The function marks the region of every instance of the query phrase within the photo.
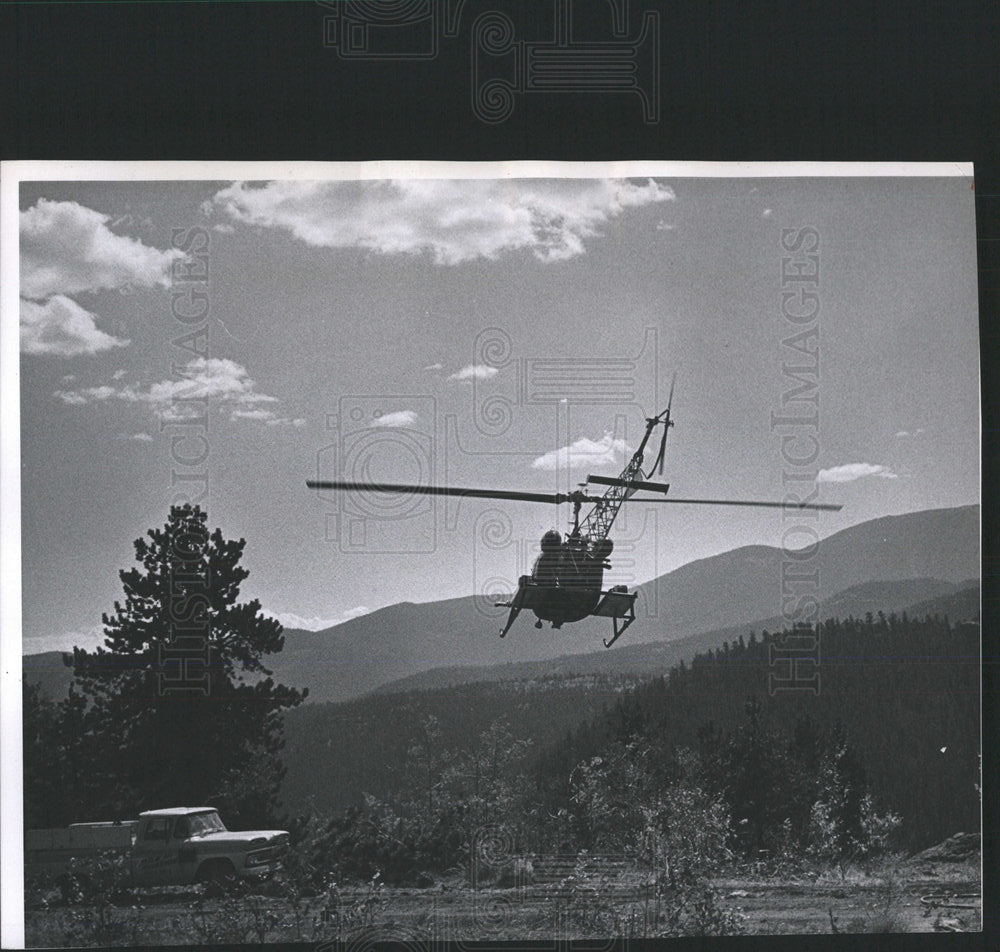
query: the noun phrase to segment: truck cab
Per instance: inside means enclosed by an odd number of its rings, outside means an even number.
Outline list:
[[[214,807],[176,807],[143,812],[137,820],[74,824],[66,828],[25,831],[25,874],[64,874],[70,871],[73,860],[94,859],[110,853],[124,854],[128,861],[133,886],[185,885],[198,882],[224,883],[240,877],[261,878],[273,872],[288,846],[289,834],[281,830],[247,831],[228,831]]]
[[[205,881],[221,882],[237,877],[261,877],[275,870],[279,857],[288,847],[288,832],[276,830],[236,832],[227,830],[216,810],[209,807],[156,809],[139,814],[132,851],[133,880],[139,886],[182,884]]]

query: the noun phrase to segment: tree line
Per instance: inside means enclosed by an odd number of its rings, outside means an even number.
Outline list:
[[[283,770],[282,712],[301,703],[308,693],[274,683],[265,658],[283,649],[282,625],[262,614],[258,600],[240,602],[240,586],[249,573],[239,564],[246,540],[226,540],[219,529],[209,532],[206,512],[198,506],[172,506],[167,523],[134,542],[136,566],[119,572],[124,596],[103,619],[105,645],[92,652],[75,651],[73,684],[65,701],[53,704],[33,684],[23,686],[24,828],[58,826],[77,821],[134,817],[143,810],[176,805],[216,805],[230,822],[257,827],[274,821]]]
[[[979,830],[979,629],[941,616],[872,615],[818,624],[820,691],[770,693],[771,648],[780,634],[750,633],[634,687],[604,681],[561,691],[558,678],[540,685],[471,686],[294,711],[314,743],[307,751],[319,777],[336,759],[352,722],[375,710],[392,740],[383,771],[346,807],[319,800],[291,815],[281,807],[285,752],[282,716],[300,704],[307,693],[273,683],[265,659],[284,645],[280,624],[263,616],[257,601],[239,602],[244,541],[225,540],[198,507],[173,507],[167,524],[135,542],[137,567],[120,572],[124,597],[104,619],[105,647],[75,656],[75,683],[66,700],[54,704],[29,685],[24,690],[25,824],[28,828],[135,815],[143,809],[186,803],[216,805],[234,826],[287,826],[300,846],[291,859],[304,877],[419,882],[452,869],[479,870],[484,837],[505,856],[610,852],[650,866],[678,889],[723,863],[866,862],[886,847],[918,849],[960,830]],[[557,739],[551,726],[558,721],[575,725]]]

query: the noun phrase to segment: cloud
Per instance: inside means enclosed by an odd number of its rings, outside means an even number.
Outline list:
[[[306,421],[302,418],[279,417],[272,410],[261,408],[249,410],[234,409],[230,411],[230,419],[234,421],[239,420],[246,420],[262,422],[269,426],[290,426],[298,428],[305,426]]]
[[[305,419],[280,417],[270,408],[259,404],[277,404],[277,398],[258,392],[245,367],[229,359],[196,357],[187,363],[177,378],[156,382],[144,390],[131,386],[115,387],[104,385],[71,391],[55,391],[55,396],[71,406],[111,400],[150,405],[159,420],[170,423],[193,419],[204,414],[204,400],[212,400],[225,407],[231,420],[250,420],[264,423],[270,426],[305,426]]]
[[[128,345],[129,341],[112,336],[96,327],[96,316],[66,296],[57,293],[42,304],[21,298],[20,305],[20,348],[23,353],[51,355],[66,357],[95,353]]]
[[[582,438],[569,445],[550,451],[535,459],[532,464],[533,468],[545,470],[568,469],[619,463],[625,451],[625,439],[615,439],[610,432],[605,432],[604,436],[598,441]]]
[[[661,219],[657,223],[655,227],[656,231],[670,231],[674,230],[675,226]]]
[[[912,436],[919,436],[925,432],[924,428],[919,428],[914,431],[901,430],[895,434],[895,438],[908,438]]]
[[[455,373],[449,376],[448,380],[462,381],[472,379],[488,379],[494,376],[498,373],[498,369],[487,365],[467,365]]]
[[[335,626],[353,618],[369,613],[371,610],[364,606],[358,606],[343,612],[338,616],[325,618],[317,616],[305,617],[289,612],[285,613],[275,612],[267,613],[275,618],[286,628],[319,631]]]
[[[384,254],[429,255],[437,265],[454,265],[479,259],[493,260],[506,253],[526,249],[542,262],[562,261],[584,253],[584,239],[599,237],[602,226],[628,209],[671,200],[676,196],[669,187],[650,180],[640,184],[625,180],[570,179],[506,180],[413,180],[326,182],[278,181],[261,186],[238,182],[216,193],[214,202],[236,222],[284,230],[310,246],[328,248],[361,248]]]
[[[870,476],[893,479],[897,478],[897,474],[886,466],[867,463],[850,463],[818,471],[815,482],[828,482],[837,483],[850,482],[862,478]]]
[[[771,217],[772,213],[772,208],[765,208],[762,212],[762,217],[767,218]]]
[[[159,250],[130,237],[114,234],[107,225],[111,217],[76,203],[42,200],[20,214],[21,352],[68,357],[96,353],[130,343],[97,329],[97,316],[72,299],[70,295],[112,289],[169,285],[171,264],[185,255],[179,249]]]
[[[411,425],[417,420],[417,415],[415,411],[409,410],[404,410],[383,414],[374,420],[374,425],[382,427],[399,427]]]
[[[44,299],[54,295],[65,295],[131,286],[150,287],[169,284],[171,263],[185,255],[178,249],[158,250],[130,237],[117,235],[108,228],[109,216],[74,202],[39,200],[36,205],[20,213],[21,296],[33,299]]]
[[[439,363],[434,363],[436,364],[429,365],[423,368],[425,372],[426,371],[435,371],[443,369],[443,365]]]
[[[119,437],[124,440],[143,442],[154,442],[154,437],[144,432],[139,432],[132,434],[120,434]]]
[[[235,227],[227,223],[217,223],[212,226],[212,230],[221,234],[233,234],[235,231]]]

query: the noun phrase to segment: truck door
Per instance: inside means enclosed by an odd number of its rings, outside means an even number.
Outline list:
[[[194,882],[197,866],[197,855],[194,847],[189,841],[192,834],[191,819],[187,816],[179,816],[174,824],[171,848],[177,860],[175,884],[186,885]]]
[[[145,824],[141,825],[133,851],[133,867],[135,883],[140,886],[170,885],[174,883],[177,875],[177,848],[171,841],[174,817],[147,817]]]

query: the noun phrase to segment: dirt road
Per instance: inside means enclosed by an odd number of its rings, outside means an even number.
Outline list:
[[[137,895],[129,903],[98,915],[96,909],[57,906],[26,911],[27,945],[166,944],[292,940],[318,941],[367,934],[372,939],[563,939],[600,937],[612,934],[653,935],[659,933],[655,903],[639,889],[606,883],[568,890],[548,886],[471,890],[458,883],[442,883],[427,889],[385,888],[374,898],[363,889],[342,889],[335,903],[312,899],[295,904],[280,898],[256,895],[206,901],[193,889]],[[978,864],[905,870],[903,875],[858,881],[751,881],[729,877],[714,882],[723,909],[738,915],[742,930],[752,934],[800,934],[974,931],[982,929]]]

